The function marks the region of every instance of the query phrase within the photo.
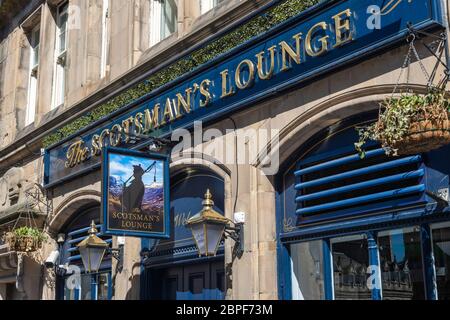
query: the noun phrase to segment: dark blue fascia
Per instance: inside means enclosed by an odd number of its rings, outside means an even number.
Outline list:
[[[335,54],[331,54],[328,58],[334,60],[317,67],[317,61],[312,63],[311,69],[308,70],[279,83],[268,86],[259,92],[252,94],[247,92],[245,96],[239,97],[239,102],[232,99],[224,107],[222,102],[218,103],[215,110],[210,112],[200,112],[195,116],[195,120],[207,122],[220,119],[239,108],[254,104],[271,97],[280,95],[282,92],[303,86],[317,77],[337,68],[342,68],[348,63],[358,61],[389,47],[397,44],[407,35],[407,29],[396,33],[383,40],[373,43],[366,39],[363,41],[369,41],[367,45],[363,49],[363,54],[360,50],[355,53],[342,53],[342,56],[335,57]],[[300,23],[304,17],[314,18],[319,9],[324,10],[333,6],[343,4],[343,0],[325,2],[290,19],[279,26],[247,42],[199,68],[198,70],[174,81],[182,81],[192,77],[209,68],[234,54],[247,49],[262,39],[273,37],[275,33],[289,27],[294,23]],[[61,144],[83,134],[89,129],[95,128],[102,123],[106,123],[119,114],[123,114],[123,111],[134,107],[138,104],[148,100],[165,90],[170,90],[179,82],[172,82],[120,110],[109,117],[86,128],[50,148],[52,150]],[[80,168],[76,174],[65,173],[65,177],[55,177],[54,181],[49,181],[49,176],[47,176],[46,187],[52,186],[67,180],[69,176],[73,178],[89,171],[98,165],[88,163],[85,168]],[[438,27],[440,16],[435,17],[430,15],[424,22],[415,24],[415,28],[425,28]],[[176,126],[190,129],[192,125],[190,118],[185,121],[180,121]],[[175,126],[167,129],[165,132],[154,132],[154,134],[163,137],[170,135]],[[152,141],[146,141],[129,147],[133,149],[139,149],[148,145]],[[430,10],[437,10],[435,0],[429,0]]]

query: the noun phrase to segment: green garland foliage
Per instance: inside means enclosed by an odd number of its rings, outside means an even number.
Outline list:
[[[128,89],[101,105],[88,112],[70,123],[57,130],[43,139],[43,147],[46,148],[73,134],[92,123],[102,118],[139,98],[187,73],[256,36],[261,34],[312,6],[325,0],[286,0],[270,9],[262,15],[256,17],[233,31],[214,41],[202,48],[197,50],[188,56],[181,59],[154,74],[144,81],[131,88]]]

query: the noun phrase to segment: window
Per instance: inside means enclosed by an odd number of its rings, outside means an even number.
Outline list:
[[[67,33],[68,9],[68,4],[67,2],[60,6],[57,10],[56,23],[57,24],[55,49],[55,66],[53,86],[53,91],[52,108],[55,108],[64,103],[65,94],[66,62],[67,40],[68,31]]]
[[[106,73],[108,61],[109,36],[109,0],[103,0],[102,11],[102,35],[101,60],[100,73],[100,77],[103,78],[106,76]]]
[[[37,94],[37,80],[39,60],[40,34],[40,27],[38,23],[31,31],[29,36],[30,52],[29,72],[28,91],[28,96],[25,123],[26,126],[34,122],[35,114],[36,110]]]
[[[383,299],[388,300],[412,300],[425,299],[421,245],[419,227],[393,230],[378,233],[378,241],[380,260],[380,264],[382,279]]]
[[[332,239],[332,250],[334,286],[334,294],[336,300],[372,300],[371,290],[367,287],[367,269],[369,265],[369,255],[367,241],[363,236],[358,235]]]
[[[432,228],[432,240],[436,274],[437,294],[439,300],[450,300],[450,223],[446,223],[433,225]]]
[[[322,241],[315,241],[292,244],[290,247],[292,270],[292,300],[320,300],[325,299],[324,286],[323,257],[323,250]]]
[[[151,4],[150,8],[151,12],[150,17],[150,46],[152,46],[166,38],[177,30],[177,5],[175,0],[151,0]]]
[[[209,11],[219,4],[225,1],[226,0],[200,0],[200,13],[203,14]]]

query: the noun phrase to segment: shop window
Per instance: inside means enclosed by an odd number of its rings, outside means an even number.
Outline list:
[[[425,299],[421,244],[419,227],[414,227],[387,231],[378,233],[378,243],[380,259],[380,266],[382,277],[383,300],[412,300]]]
[[[38,23],[31,31],[28,37],[29,41],[30,58],[29,63],[29,68],[28,95],[27,106],[26,110],[25,125],[28,125],[34,122],[35,115],[36,111],[37,95],[37,83],[39,60],[40,36],[40,26]]]
[[[151,0],[150,11],[150,46],[154,45],[166,38],[172,34],[177,31],[177,4],[175,0]]]
[[[97,300],[109,300],[110,298],[110,292],[112,284],[111,283],[111,277],[110,273],[102,273],[97,275],[97,279],[96,283],[98,288],[97,292]]]
[[[82,274],[81,277],[81,284],[79,288],[77,288],[79,291],[79,295],[80,299],[78,300],[90,300],[94,297],[92,297],[91,284],[91,275],[89,274]]]
[[[436,274],[437,294],[439,300],[450,300],[450,223],[446,223],[433,225],[432,228],[432,240]]]
[[[369,255],[367,241],[363,236],[358,235],[332,239],[332,249],[334,288],[334,295],[336,300],[372,300],[371,290],[367,287],[367,277],[368,279],[367,269],[369,265]]]
[[[219,4],[226,1],[227,0],[200,0],[200,13],[203,14],[204,14],[212,9]]]
[[[68,45],[67,41],[68,37],[68,1],[57,8],[56,17],[56,30],[55,53],[54,74],[53,87],[52,108],[56,108],[64,103],[65,95],[66,70],[67,50]]]
[[[323,241],[310,241],[312,242],[297,243],[290,246],[291,261],[292,267],[292,300],[321,300],[325,299],[324,284],[324,273],[323,268],[324,264],[323,259]]]

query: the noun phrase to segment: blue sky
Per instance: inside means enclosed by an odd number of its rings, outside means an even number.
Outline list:
[[[163,183],[163,163],[162,161],[139,157],[114,154],[110,154],[109,175],[119,177],[125,182],[129,177],[133,175],[133,165],[139,165],[145,170],[156,160],[156,183]],[[154,168],[147,173],[143,175],[143,181],[145,185],[151,185],[154,181],[154,175],[155,171],[154,172]]]

